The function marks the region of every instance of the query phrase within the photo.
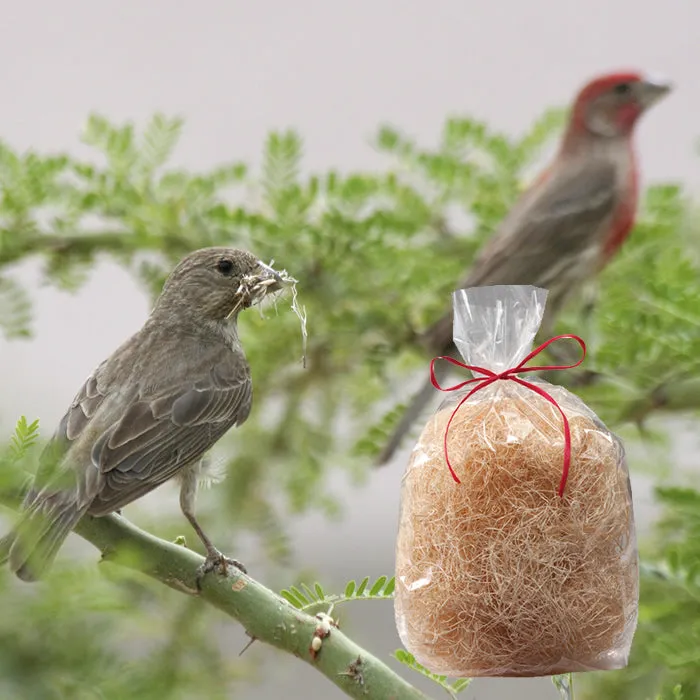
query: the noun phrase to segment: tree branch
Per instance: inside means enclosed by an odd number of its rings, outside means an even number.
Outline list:
[[[204,577],[200,593],[197,588],[198,569],[204,560],[200,555],[184,547],[160,539],[136,527],[121,516],[111,515],[98,518],[86,516],[76,525],[75,532],[100,549],[103,559],[141,572],[180,592],[200,597],[242,624],[250,636],[300,658],[316,668],[349,697],[365,700],[429,700],[427,696],[400,677],[385,664],[356,644],[339,630],[334,627],[313,659],[310,647],[320,620],[299,610],[252,578],[237,571],[224,576],[213,573]],[[0,492],[0,503],[17,508],[19,493]]]
[[[66,258],[104,253],[134,253],[145,250],[161,251],[166,248],[184,253],[190,251],[193,246],[192,242],[179,235],[169,234],[164,236],[136,234],[129,231],[84,232],[69,236],[50,233],[39,233],[35,231],[25,231],[19,232],[12,229],[0,229],[0,268],[19,262],[32,255],[43,254],[57,255]],[[13,243],[2,245],[2,238]]]
[[[700,377],[691,377],[675,380],[671,380],[663,383],[658,386],[646,396],[632,402],[621,410],[620,422],[634,422],[641,426],[646,419],[654,412],[685,412],[698,410],[700,406]]]

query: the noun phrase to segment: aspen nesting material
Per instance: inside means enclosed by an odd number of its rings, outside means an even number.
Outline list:
[[[501,382],[484,389],[461,406],[450,426],[447,442],[450,461],[461,483],[455,483],[445,462],[444,433],[456,402],[440,410],[426,426],[413,452],[403,481],[401,514],[397,547],[395,608],[398,631],[407,649],[432,672],[456,676],[529,676],[598,669],[614,669],[626,665],[637,617],[638,567],[629,479],[621,443],[578,398],[562,388],[541,384],[555,398],[569,419],[571,434],[571,464],[563,498],[558,495],[564,445],[561,416],[555,407],[528,389],[511,382]]]

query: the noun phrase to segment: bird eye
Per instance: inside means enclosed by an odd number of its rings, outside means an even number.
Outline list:
[[[631,91],[631,87],[629,83],[624,82],[615,85],[613,89],[614,93],[618,95],[626,95]]]
[[[224,275],[228,275],[232,273],[233,267],[233,263],[230,259],[222,258],[217,263],[217,268],[220,273]]]

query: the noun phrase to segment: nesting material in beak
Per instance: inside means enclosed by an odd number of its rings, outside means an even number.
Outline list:
[[[292,295],[291,309],[299,319],[302,333],[302,367],[306,367],[307,328],[306,323],[307,319],[305,307],[299,305],[297,287],[298,281],[285,270],[275,271],[272,266],[259,261],[260,273],[246,276],[242,279],[238,289],[238,301],[226,318],[230,318],[241,309],[260,304],[267,296],[291,287]]]
[[[276,271],[271,267],[261,262],[259,264],[260,272],[244,276],[237,290],[238,300],[227,317],[228,319],[242,308],[248,308],[259,303],[270,293],[278,291],[287,286],[293,286],[298,282],[284,271],[280,272]]]
[[[281,290],[284,287],[296,285],[297,280],[288,275],[287,271],[278,272],[268,265],[259,260],[259,264],[264,273],[268,273],[269,277],[266,281],[269,287],[268,291],[272,292]]]

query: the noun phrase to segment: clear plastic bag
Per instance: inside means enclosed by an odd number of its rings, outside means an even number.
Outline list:
[[[428,423],[414,449],[402,483],[400,520],[396,551],[395,615],[399,634],[406,648],[432,672],[454,676],[536,676],[578,671],[616,669],[626,666],[637,619],[638,595],[638,562],[629,477],[622,444],[578,397],[564,389],[527,376],[528,381],[555,400],[568,419],[571,452],[567,481],[560,496],[565,445],[562,416],[556,406],[532,389],[510,380],[498,380],[473,394],[456,412],[445,437],[451,415],[473,385],[451,394]],[[499,373],[517,366],[530,352],[544,312],[547,291],[525,285],[462,289],[454,294],[454,341],[466,363]],[[446,452],[460,484],[452,477],[446,459]]]

